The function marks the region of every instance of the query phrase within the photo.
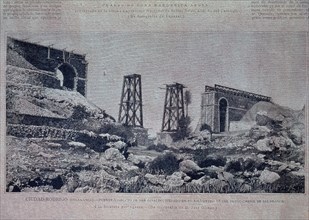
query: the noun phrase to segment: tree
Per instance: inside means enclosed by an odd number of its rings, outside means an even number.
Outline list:
[[[181,117],[178,121],[178,128],[176,132],[174,133],[172,137],[174,141],[182,140],[189,136],[191,132],[190,123],[191,123],[191,119],[188,115],[188,107],[191,103],[192,99],[191,97],[192,97],[190,90],[186,90],[184,94],[184,100],[186,107],[185,115]]]
[[[173,141],[183,140],[184,139],[190,135],[191,131],[190,122],[191,124],[191,119],[188,115],[187,117],[182,117],[178,122],[178,130],[172,135]]]
[[[186,117],[188,117],[188,107],[191,103],[192,99],[191,91],[190,90],[186,90],[184,96],[184,100],[186,107]]]

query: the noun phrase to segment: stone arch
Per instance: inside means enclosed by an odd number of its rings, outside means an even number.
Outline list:
[[[60,81],[60,85],[64,87],[70,90],[76,90],[77,84],[76,86],[77,79],[76,81],[77,75],[76,71],[73,66],[68,63],[64,63],[59,66],[58,67],[56,70],[57,77]],[[62,85],[61,84],[61,76],[62,78]],[[62,73],[62,76],[61,75]]]
[[[218,102],[219,110],[219,131],[221,132],[225,132],[229,130],[228,125],[229,125],[228,108],[228,102],[226,98],[222,97],[223,98],[220,98]]]

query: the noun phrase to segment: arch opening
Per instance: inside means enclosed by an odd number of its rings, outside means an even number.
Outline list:
[[[228,122],[227,124],[228,118],[228,104],[226,99],[224,98],[222,98],[219,102],[219,118],[220,132],[224,132],[228,130]]]
[[[60,86],[64,87],[70,90],[75,90],[76,88],[76,84],[75,80],[76,76],[76,73],[74,69],[70,64],[66,63],[64,63],[58,67],[57,72],[56,70],[57,77],[60,81]]]
[[[56,76],[57,78],[60,82],[59,81],[60,87],[63,87],[63,83],[64,77],[62,72],[58,69],[56,71]]]

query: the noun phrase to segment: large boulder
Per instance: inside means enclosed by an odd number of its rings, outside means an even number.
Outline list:
[[[114,148],[118,150],[123,153],[127,152],[128,145],[124,142],[120,140],[119,140],[115,142],[110,142],[105,145],[109,147],[111,148]]]
[[[118,179],[115,176],[111,175],[105,171],[103,170],[101,170],[98,174],[96,180],[96,188],[98,189],[98,193],[99,192],[107,193],[118,192],[120,188],[120,183]]]
[[[141,168],[144,168],[146,164],[154,160],[154,157],[152,157],[144,155],[135,155],[132,153],[131,152],[128,156],[127,160],[131,162],[135,165]]]
[[[103,134],[99,134],[99,138],[100,137],[105,140],[109,141],[110,139],[110,137],[111,135],[107,133],[101,133]]]
[[[303,168],[297,171],[293,171],[289,174],[296,176],[305,177],[306,173],[304,169]]]
[[[165,179],[164,175],[153,175],[148,173],[145,175],[145,179],[148,180],[146,181],[154,185],[163,185],[165,183]]]
[[[75,189],[74,193],[95,193],[98,191],[94,188],[92,188],[88,186],[84,186],[86,187],[79,187]]]
[[[265,152],[271,152],[276,148],[272,145],[270,145],[270,141],[269,138],[263,138],[265,139],[258,140],[256,144],[255,143],[255,148],[260,151]]]
[[[168,176],[166,177],[167,181],[165,182],[165,186],[166,185],[170,187],[179,187],[183,185],[184,184],[184,180],[181,178],[186,176],[185,175],[185,174],[181,172],[175,172],[170,176]]]
[[[303,124],[296,124],[290,128],[289,132],[289,136],[293,142],[297,145],[301,145],[304,141],[305,137],[304,133],[305,129]]]
[[[222,181],[230,182],[232,179],[233,181],[234,175],[228,172],[222,171],[224,172],[218,172],[218,179]]]
[[[286,150],[288,148],[293,147],[296,145],[288,138],[286,138],[282,136],[271,136],[273,137],[269,138],[269,143],[267,144],[273,148],[275,148],[281,150]]]
[[[61,144],[52,142],[45,142],[46,146],[50,147],[48,148],[57,149],[62,147],[62,145]]]
[[[284,120],[284,116],[280,115],[271,115],[266,113],[268,112],[260,111],[262,112],[258,112],[256,116],[256,124],[260,126],[265,126],[271,129],[278,130],[279,130],[282,128],[282,124]]]
[[[263,170],[259,178],[259,179],[262,183],[266,183],[266,184],[275,182],[276,181],[280,179],[280,175],[275,172],[274,172],[267,170]]]
[[[70,142],[68,142],[68,144],[70,147],[81,148],[85,148],[86,146],[84,143],[72,141]]]
[[[249,134],[249,135],[252,139],[257,140],[262,139],[268,136],[271,130],[268,127],[264,126],[254,126],[250,129]]]
[[[122,138],[116,135],[110,135],[109,138],[110,141],[114,141],[115,142],[123,140],[122,139]]]
[[[115,163],[113,167],[115,167],[122,171],[126,171],[127,172],[131,171],[135,171],[139,170],[139,167],[131,164],[126,161],[120,162],[120,163],[115,161],[116,165]]]
[[[114,148],[111,148],[107,149],[104,153],[104,158],[108,160],[112,160],[114,161],[121,160],[125,160],[125,157],[119,152],[120,151]]]
[[[189,176],[193,178],[196,178],[198,176],[202,176],[204,173],[203,169],[197,165],[194,161],[190,160],[185,160],[181,162],[180,162],[179,166],[179,170],[183,172]]]
[[[277,171],[281,174],[281,173],[285,173],[288,167],[288,164],[283,164],[279,166]]]

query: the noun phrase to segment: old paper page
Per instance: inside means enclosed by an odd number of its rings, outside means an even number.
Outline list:
[[[0,115],[0,219],[308,219],[308,6],[308,0],[174,0],[0,0],[0,91],[1,104]]]

